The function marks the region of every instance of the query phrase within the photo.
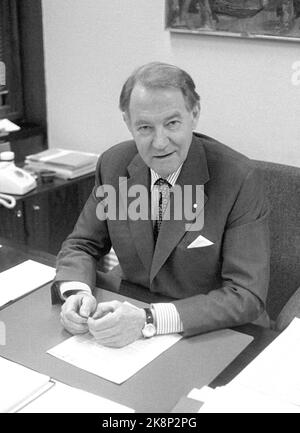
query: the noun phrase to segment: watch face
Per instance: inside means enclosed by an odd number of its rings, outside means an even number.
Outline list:
[[[153,337],[156,333],[156,329],[154,325],[150,323],[147,323],[142,330],[142,333],[145,338]]]

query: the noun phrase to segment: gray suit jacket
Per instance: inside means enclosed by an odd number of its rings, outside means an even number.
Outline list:
[[[58,256],[56,281],[82,281],[94,288],[96,277],[96,264],[100,257],[109,252],[112,244],[118,257],[124,279],[153,293],[172,298],[183,323],[185,336],[225,327],[230,327],[258,320],[259,324],[268,325],[265,304],[269,279],[269,249],[268,210],[262,188],[262,181],[251,160],[215,140],[200,134],[195,134],[177,182],[180,185],[204,185],[205,199],[197,208],[197,212],[204,212],[204,226],[198,231],[186,231],[186,219],[163,221],[157,243],[154,247],[152,221],[148,219],[135,221],[121,219],[101,221],[96,217],[96,210],[100,200],[96,198],[96,190],[99,185],[112,185],[117,192],[117,210],[126,211],[135,198],[123,198],[124,193],[119,186],[119,176],[125,177],[129,188],[135,185],[144,185],[149,191],[150,171],[139,155],[133,141],[124,142],[111,148],[100,157],[97,168],[95,189],[89,198],[72,233],[64,243]],[[212,245],[196,248],[186,248],[200,235],[211,241]]]

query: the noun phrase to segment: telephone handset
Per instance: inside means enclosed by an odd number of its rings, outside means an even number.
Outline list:
[[[14,152],[9,151],[5,151],[0,153],[0,204],[1,204],[8,208],[13,208],[16,203],[16,199],[9,194],[18,195],[22,195],[27,193],[36,187],[37,185],[36,181],[32,175],[18,167],[14,163]]]

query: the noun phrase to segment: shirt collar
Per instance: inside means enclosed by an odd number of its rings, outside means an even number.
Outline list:
[[[164,179],[166,180],[170,183],[173,188],[175,184],[181,171],[182,167],[183,164],[181,164],[176,171],[172,173]],[[150,168],[151,176],[151,192],[152,190],[154,185],[157,180],[163,176],[158,175],[152,168]]]

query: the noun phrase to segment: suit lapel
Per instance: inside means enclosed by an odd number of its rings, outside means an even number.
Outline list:
[[[182,211],[182,219],[178,220],[172,219],[163,221],[161,227],[154,252],[150,274],[150,285],[156,275],[180,240],[184,235],[186,231],[191,229],[191,226],[204,210],[204,206],[208,198],[204,195],[194,194],[187,202],[191,207],[189,215]],[[187,158],[182,167],[181,172],[176,183],[183,189],[184,186],[190,185],[193,192],[195,193],[196,186],[203,185],[209,180],[209,176],[205,151],[199,138],[194,135],[188,154]],[[174,196],[171,194],[169,206],[174,209]],[[194,219],[190,219],[193,213]],[[184,193],[182,196],[184,202]],[[186,211],[186,207],[183,208]]]
[[[127,188],[120,188],[120,195],[127,212],[131,205],[138,197],[128,197],[128,192],[132,186],[143,186],[147,195],[147,203],[143,203],[147,210],[147,219],[134,221],[130,217],[128,214],[128,222],[132,237],[136,247],[139,256],[149,276],[152,261],[154,246],[153,231],[153,227],[151,219],[150,194],[149,190],[150,180],[150,171],[146,164],[143,161],[138,153],[133,159],[128,168],[129,177],[127,181]],[[126,193],[127,197],[124,197]]]

